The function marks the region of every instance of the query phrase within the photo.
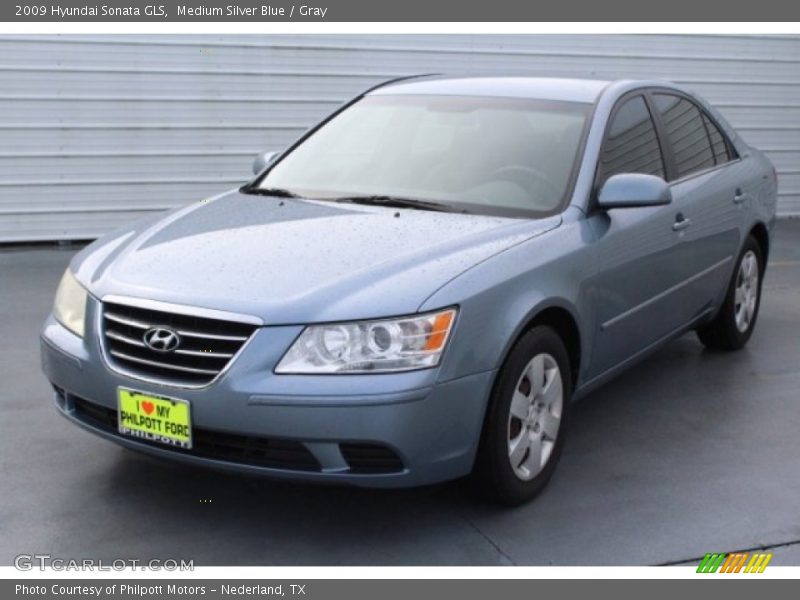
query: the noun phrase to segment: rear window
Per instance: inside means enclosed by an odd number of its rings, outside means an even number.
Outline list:
[[[717,162],[707,128],[704,122],[705,117],[694,103],[685,98],[670,94],[655,94],[654,98],[656,106],[665,128],[668,142],[672,148],[676,169],[676,177],[680,178],[714,166]]]

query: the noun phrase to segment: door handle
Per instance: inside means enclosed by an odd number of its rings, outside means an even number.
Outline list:
[[[740,188],[737,188],[735,192],[734,199],[734,203],[738,204],[741,203],[747,199],[748,196],[749,195]]]
[[[679,231],[683,230],[687,228],[691,225],[691,219],[685,217],[679,213],[676,217],[676,219],[672,226],[673,231]]]

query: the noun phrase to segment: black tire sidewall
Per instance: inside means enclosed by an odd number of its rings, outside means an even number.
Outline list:
[[[522,335],[512,348],[498,374],[490,400],[474,473],[477,477],[485,495],[504,504],[516,505],[531,499],[541,491],[550,479],[559,460],[563,446],[569,417],[572,388],[570,365],[567,351],[560,337],[551,327],[537,326]],[[508,458],[507,437],[508,417],[514,389],[524,368],[533,357],[541,353],[551,354],[559,367],[564,393],[560,428],[550,458],[542,471],[530,481],[522,481],[515,475]]]
[[[735,347],[741,347],[745,345],[753,333],[757,320],[760,308],[763,281],[764,277],[764,264],[760,244],[750,235],[745,242],[736,262],[724,305],[724,326],[728,330],[728,335]],[[735,314],[735,293],[739,270],[744,256],[749,251],[754,252],[759,270],[758,279],[756,303],[753,317],[747,329],[743,332],[737,328]]]

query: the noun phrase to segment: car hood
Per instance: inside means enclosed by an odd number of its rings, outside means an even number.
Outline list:
[[[101,238],[77,255],[72,266],[78,278],[94,296],[120,295],[228,311],[258,316],[267,324],[311,323],[414,313],[431,294],[474,265],[518,243],[558,226],[561,217],[529,220],[256,196],[232,192],[170,213],[139,222]]]

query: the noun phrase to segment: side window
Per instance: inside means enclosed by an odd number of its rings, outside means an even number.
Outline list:
[[[715,156],[703,118],[701,111],[694,103],[682,97],[669,94],[655,94],[654,97],[657,110],[661,116],[669,143],[673,151],[678,178],[716,165]]]
[[[732,158],[729,153],[727,144],[723,135],[719,129],[704,113],[703,118],[710,140],[715,159],[716,164],[722,164],[731,160]]]
[[[664,177],[665,173],[663,159],[654,124],[647,106],[642,96],[636,96],[624,102],[613,117],[604,142],[600,162],[601,181],[604,181],[613,175],[621,173],[642,173]]]

